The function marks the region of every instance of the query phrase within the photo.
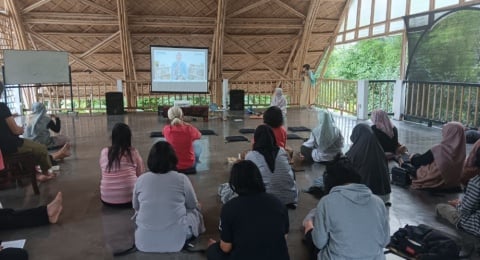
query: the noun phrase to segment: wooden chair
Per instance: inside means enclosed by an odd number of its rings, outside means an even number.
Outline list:
[[[35,194],[39,195],[39,190],[36,177],[35,163],[33,161],[33,156],[32,152],[23,152],[21,153],[16,153],[8,155],[3,155],[3,159],[5,168],[2,170],[0,170],[0,177],[5,178],[10,181],[14,181],[21,186],[23,186],[23,182],[22,182],[24,178],[30,178],[31,183]]]

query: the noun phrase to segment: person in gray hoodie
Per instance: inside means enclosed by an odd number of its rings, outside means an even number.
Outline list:
[[[327,194],[319,202],[316,208],[310,211],[304,220],[303,225],[305,229],[305,243],[311,248],[311,259],[352,259],[367,259],[372,260],[385,259],[384,250],[390,239],[390,235],[387,210],[382,200],[371,192],[367,185],[361,184],[361,178],[348,158],[337,156],[333,162],[327,166],[324,175],[325,190]]]

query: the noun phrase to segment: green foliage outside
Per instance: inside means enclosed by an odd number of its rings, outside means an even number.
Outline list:
[[[360,80],[364,79],[373,80],[386,80],[399,79],[400,75],[401,46],[402,42],[401,36],[393,36],[389,37],[365,40],[353,44],[336,46],[332,53],[328,63],[326,72],[324,78],[331,79]]]
[[[480,11],[468,10],[463,10],[451,14],[447,16],[440,21],[420,39],[422,32],[409,33],[409,51],[412,59],[408,73],[408,80],[423,81],[460,82],[475,83],[480,81]],[[420,38],[418,46],[415,50],[414,46]]]
[[[327,69],[324,78],[329,79],[358,80],[392,80],[399,79],[400,75],[400,66],[402,42],[401,36],[393,36],[389,37],[365,40],[353,44],[336,46],[329,60]],[[392,112],[392,103],[393,87],[394,83],[389,82],[383,83],[371,83],[369,86],[369,111],[380,108],[388,112]],[[331,95],[338,97],[344,103],[356,103],[356,93],[331,93]],[[337,91],[337,89],[332,89],[333,92]],[[339,102],[339,100],[333,102]]]

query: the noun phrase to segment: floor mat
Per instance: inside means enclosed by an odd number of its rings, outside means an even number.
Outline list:
[[[225,138],[225,143],[233,142],[237,142],[244,141],[249,142],[249,139],[244,136],[228,136],[226,137]]]
[[[243,134],[247,134],[254,133],[255,131],[255,129],[251,128],[242,128],[238,130],[240,131],[239,132]]]
[[[202,135],[216,135],[218,134],[214,131],[209,129],[200,129],[202,130],[198,130],[200,131]]]
[[[164,137],[163,133],[160,131],[154,131],[150,133],[150,137],[152,138],[157,137]]]
[[[288,130],[294,132],[308,131],[309,133],[311,130],[312,129],[302,126],[298,126],[296,127],[288,127]]]
[[[290,140],[301,139],[299,140],[304,140],[306,139],[296,134],[287,134],[287,139]]]

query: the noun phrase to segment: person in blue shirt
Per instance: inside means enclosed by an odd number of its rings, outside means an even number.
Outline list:
[[[181,52],[178,52],[176,55],[176,60],[171,66],[171,79],[174,80],[187,80],[188,78],[187,66],[185,62],[182,61],[182,56]]]

